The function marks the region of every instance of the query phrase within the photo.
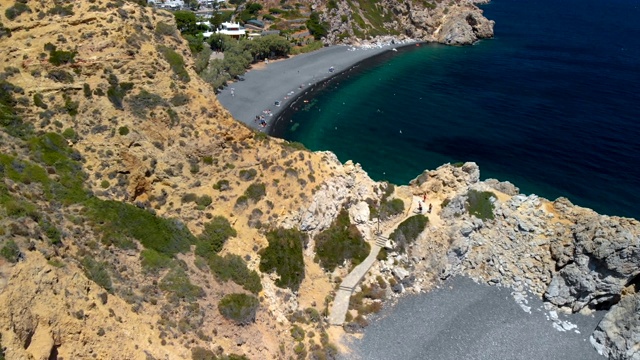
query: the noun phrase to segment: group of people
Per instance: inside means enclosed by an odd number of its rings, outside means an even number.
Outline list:
[[[418,201],[418,213],[420,213],[421,214],[423,209],[422,204],[422,202],[426,202],[426,194],[423,195],[423,199],[422,201]],[[427,209],[427,213],[431,213],[432,209],[432,204],[430,203]]]
[[[267,125],[266,117],[269,116],[273,116],[273,114],[270,109],[266,109],[268,110],[263,110],[263,114],[261,115],[256,115],[254,121],[254,122],[259,124],[262,127],[266,127]]]

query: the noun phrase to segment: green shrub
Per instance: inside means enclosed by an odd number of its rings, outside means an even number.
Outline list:
[[[245,195],[240,195],[236,200],[234,207],[237,208],[243,208],[247,206],[248,204],[248,197]]]
[[[169,35],[171,36],[175,34],[177,29],[173,25],[162,22],[158,22],[155,29],[155,34],[159,36]]]
[[[34,93],[33,99],[34,105],[39,107],[43,109],[47,109],[48,107],[44,102],[42,94],[38,93],[36,93],[35,95]]]
[[[50,15],[71,16],[74,14],[73,10],[73,5],[64,6],[57,4],[56,6],[50,9],[46,12]]]
[[[204,225],[204,230],[198,237],[196,244],[196,254],[205,258],[206,259],[210,259],[215,254],[221,251],[226,241],[231,237],[237,236],[237,233],[226,218],[222,216],[215,216],[212,220]]]
[[[159,283],[159,288],[164,291],[171,293],[172,297],[191,302],[195,301],[199,298],[203,297],[205,294],[203,289],[191,283],[187,274],[183,268],[179,266],[175,266]]]
[[[211,156],[203,156],[202,158],[202,162],[205,164],[209,165],[213,165],[214,161],[213,157]]]
[[[83,84],[83,92],[85,97],[88,98],[92,98],[92,92],[89,84],[88,83],[84,83],[86,84]]]
[[[116,75],[110,73],[108,79],[109,84],[109,88],[107,90],[107,96],[110,101],[116,109],[120,110],[124,110],[123,104],[123,100],[126,95],[133,87],[133,83],[127,82],[120,83]]]
[[[304,340],[305,336],[305,331],[300,326],[296,325],[294,325],[291,329],[290,331],[291,335],[295,341],[300,341]]]
[[[141,264],[143,270],[150,272],[157,272],[160,270],[168,268],[172,266],[173,262],[171,258],[152,249],[145,249],[140,252]]]
[[[20,254],[20,250],[18,246],[13,239],[9,239],[0,250],[0,255],[1,255],[8,261],[12,263],[16,263],[18,260]]]
[[[203,210],[212,203],[212,199],[211,197],[207,195],[203,195],[196,200],[196,204],[198,205],[198,209]]]
[[[496,197],[494,193],[486,191],[481,192],[474,190],[469,190],[467,193],[467,209],[470,214],[482,220],[494,219],[494,212],[493,214],[494,206],[493,202],[491,199]]]
[[[225,191],[229,189],[230,188],[229,183],[229,181],[227,180],[221,179],[223,180],[219,180],[216,184],[213,185],[213,189],[221,191]]]
[[[137,117],[141,118],[145,118],[148,110],[152,110],[159,106],[166,106],[167,104],[165,100],[160,96],[156,94],[150,93],[143,89],[137,94],[129,96],[127,101],[130,106],[132,113]]]
[[[348,212],[343,208],[340,213],[332,225],[327,229],[318,234],[315,239],[316,243],[316,252],[318,260],[324,269],[328,271],[333,271],[337,266],[342,264],[346,259],[352,259],[353,264],[358,264],[364,260],[368,255],[370,251],[370,246],[363,238],[356,226],[350,223]]]
[[[24,123],[16,111],[15,106],[17,103],[13,95],[14,91],[19,93],[20,89],[7,81],[0,80],[0,125],[10,136],[25,139],[33,134],[33,126],[29,123]]]
[[[232,320],[239,325],[246,325],[255,322],[256,314],[259,304],[258,299],[253,296],[242,294],[228,294],[222,298],[218,305],[218,309],[221,315],[230,320]]]
[[[64,103],[64,107],[67,112],[70,116],[75,116],[78,114],[79,102],[77,101],[73,101],[67,94],[63,94]]]
[[[72,74],[64,70],[60,69],[54,69],[50,71],[49,71],[47,75],[47,77],[54,81],[61,83],[72,83],[74,82],[74,78]]]
[[[87,213],[98,229],[104,232],[110,229],[117,229],[120,234],[134,238],[140,241],[145,248],[152,249],[168,256],[189,251],[191,243],[195,243],[196,239],[182,222],[176,219],[167,219],[158,217],[147,211],[130,204],[114,201],[105,201],[93,198],[86,203],[88,209]]]
[[[240,256],[232,254],[227,254],[223,257],[213,254],[208,261],[210,268],[219,281],[226,281],[230,280],[247,290],[257,295],[262,289],[260,278],[257,272],[248,269],[244,260]]]
[[[400,249],[405,250],[407,245],[414,242],[420,234],[425,229],[428,222],[428,218],[421,214],[417,214],[404,220],[392,233],[390,236],[390,239],[394,240]]]
[[[170,99],[170,103],[174,106],[182,106],[188,104],[190,100],[189,96],[183,93],[177,93]]]
[[[75,62],[75,57],[78,53],[74,51],[65,51],[53,49],[49,54],[49,58],[48,60],[52,65],[58,66]]]
[[[56,245],[61,244],[61,233],[59,229],[53,224],[48,220],[42,217],[38,222],[40,227],[49,240],[51,244]]]
[[[129,128],[127,126],[123,126],[118,129],[118,133],[122,136],[125,136],[129,134]]]
[[[185,67],[185,63],[183,57],[172,49],[163,45],[158,45],[157,48],[158,52],[162,55],[169,64],[172,70],[179,80],[186,82],[190,82],[190,77]]]
[[[102,180],[100,186],[102,187],[100,188],[106,189],[110,187],[110,185],[109,181],[105,179],[106,180]]]
[[[268,247],[260,251],[261,259],[259,267],[261,271],[267,273],[276,272],[280,278],[275,282],[276,286],[283,288],[288,288],[297,291],[305,275],[304,269],[303,250],[308,240],[308,235],[296,229],[288,229],[278,228],[267,233],[266,237],[269,243]]]
[[[27,12],[31,13],[32,12],[30,8],[25,4],[19,1],[16,1],[13,6],[10,7],[5,10],[5,15],[9,20],[13,20],[19,16],[23,13]]]
[[[249,181],[253,180],[256,176],[257,175],[257,171],[254,169],[243,169],[239,171],[239,178],[244,181]]]
[[[244,195],[249,199],[254,200],[252,201],[257,202],[261,199],[266,195],[266,188],[264,184],[262,183],[257,182],[252,184],[245,190]]]
[[[91,257],[87,255],[81,261],[84,271],[87,277],[106,290],[112,292],[113,290],[111,278],[106,268],[106,264],[95,260]]]
[[[70,140],[77,140],[77,133],[72,128],[68,128],[63,131],[62,135],[65,139]]]

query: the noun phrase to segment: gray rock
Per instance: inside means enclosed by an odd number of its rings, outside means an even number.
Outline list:
[[[572,235],[574,239],[574,262],[567,264],[570,249],[563,249],[558,246],[552,246],[553,257],[561,260],[557,264],[566,264],[559,272],[555,274],[545,295],[546,299],[558,306],[570,306],[575,313],[588,305],[592,307],[598,306],[602,307],[617,302],[624,287],[640,274],[640,225],[637,220],[605,216],[594,215],[577,217],[577,224],[572,227]]]
[[[462,45],[471,44],[482,38],[489,38],[493,36],[493,30],[494,22],[483,17],[479,11],[467,11],[455,14],[447,18],[441,27],[437,39],[439,42],[450,45]]]
[[[409,276],[409,272],[403,268],[399,267],[394,267],[392,270],[393,275],[397,278],[397,279],[402,280],[408,277]]]
[[[608,312],[598,325],[596,329],[590,338],[590,342],[600,354],[610,359],[623,359],[640,360],[640,294],[636,293],[625,297]]]

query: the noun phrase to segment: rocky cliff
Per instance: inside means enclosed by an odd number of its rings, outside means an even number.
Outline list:
[[[522,195],[513,184],[492,180],[480,181],[479,170],[472,162],[459,166],[445,165],[434,171],[427,171],[413,181],[410,188],[416,197],[426,194],[428,201],[433,204],[437,215],[429,217],[430,225],[406,254],[391,252],[388,260],[381,263],[378,272],[404,273],[401,279],[408,290],[419,291],[455,274],[463,274],[487,283],[511,287],[522,295],[531,292],[563,311],[588,313],[597,310],[609,311],[592,336],[592,342],[600,353],[614,359],[630,359],[638,357],[638,318],[635,314],[638,302],[637,289],[639,266],[640,221],[632,219],[600,215],[591,210],[576,206],[563,198],[551,201],[532,195]],[[395,264],[401,264],[407,272],[397,272]],[[476,207],[479,201],[485,209]]]
[[[323,1],[317,1],[313,4],[315,9],[323,9],[321,19],[328,24],[329,32],[325,40],[328,44],[344,43],[357,44],[365,40],[378,39],[388,41],[392,38],[399,40],[409,39],[438,42],[451,45],[461,45],[473,43],[481,39],[493,37],[493,30],[494,22],[486,19],[474,1],[463,0],[446,2],[442,1],[430,2],[405,1],[401,2],[388,0],[384,0],[373,5],[366,1],[331,1],[327,3]]]

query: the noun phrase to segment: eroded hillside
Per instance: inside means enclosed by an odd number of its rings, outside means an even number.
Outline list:
[[[300,146],[257,134],[234,120],[217,102],[212,89],[196,76],[187,44],[180,36],[170,13],[120,1],[40,1],[1,1],[2,106],[0,212],[2,258],[0,262],[0,323],[1,343],[8,358],[190,358],[192,354],[237,354],[253,358],[287,358],[291,355],[330,356],[336,351],[320,318],[334,285],[312,256],[313,235],[330,226],[345,203],[381,197],[384,186],[373,183],[357,166],[343,167],[332,153],[311,153]],[[296,271],[259,262],[274,255],[278,240],[287,235],[308,249]],[[289,333],[296,318],[303,333],[315,333],[301,339]],[[306,233],[285,233],[281,226],[297,227],[304,222]],[[278,280],[291,275],[289,284]],[[313,202],[315,211],[306,211]]]

